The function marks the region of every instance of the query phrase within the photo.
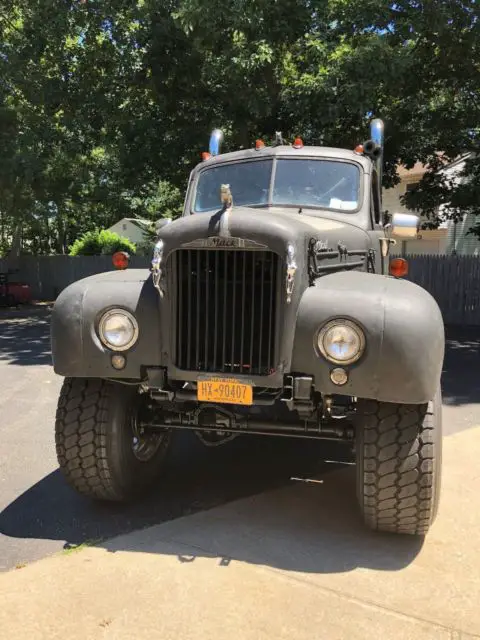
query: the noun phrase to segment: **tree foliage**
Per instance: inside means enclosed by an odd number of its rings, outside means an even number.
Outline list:
[[[368,135],[368,119],[378,115],[386,120],[385,186],[392,186],[398,179],[395,168],[399,162],[411,167],[418,160],[431,167],[410,203],[435,221],[439,204],[453,216],[466,209],[476,214],[479,200],[480,70],[480,27],[478,3],[473,0],[406,0],[393,3],[382,0],[81,0],[2,0],[0,14],[0,248],[20,238],[23,249],[37,253],[64,252],[85,231],[108,227],[124,215],[154,219],[178,216],[189,172],[206,146],[209,130],[218,125],[225,131],[225,149],[249,147],[260,134],[268,140],[280,129],[288,140],[301,133],[307,143],[352,147]],[[441,163],[472,151],[464,183],[451,189],[435,175]]]

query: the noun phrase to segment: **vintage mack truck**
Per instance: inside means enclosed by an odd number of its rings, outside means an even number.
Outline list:
[[[59,295],[53,310],[51,330],[54,370],[65,377],[56,415],[56,448],[60,467],[69,483],[78,491],[99,500],[124,501],[138,497],[156,482],[165,464],[173,429],[191,429],[207,445],[223,443],[240,434],[251,434],[339,440],[353,447],[356,458],[356,489],[360,510],[367,525],[376,530],[424,535],[436,516],[440,490],[442,434],[440,381],[444,352],[444,324],[437,304],[425,290],[404,278],[406,262],[389,254],[396,239],[416,236],[419,218],[412,215],[383,213],[381,201],[383,121],[373,120],[369,140],[352,150],[304,145],[300,137],[286,145],[280,132],[272,145],[259,140],[249,149],[221,154],[222,133],[216,129],[210,137],[210,149],[190,174],[182,217],[159,228],[150,269],[129,269],[126,255],[113,256],[119,269],[74,282]]]

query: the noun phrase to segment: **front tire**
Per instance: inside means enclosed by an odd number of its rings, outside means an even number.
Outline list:
[[[425,535],[436,517],[440,494],[442,451],[441,393],[439,389],[433,401],[423,405],[405,405],[365,400],[358,401],[357,430],[357,496],[365,523],[371,528],[380,531],[419,535]]]
[[[78,492],[98,500],[123,502],[130,500],[150,487],[162,472],[172,433],[166,430],[140,435],[137,421],[141,400],[137,387],[129,386],[97,379],[79,379],[65,378],[57,408],[55,433],[57,457],[61,469],[68,483]]]

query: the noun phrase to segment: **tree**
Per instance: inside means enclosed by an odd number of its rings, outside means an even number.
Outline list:
[[[0,9],[0,204],[3,245],[20,233],[24,249],[39,253],[64,252],[78,235],[96,227],[106,227],[125,215],[152,218],[177,215],[189,172],[207,145],[209,131],[219,125],[225,132],[225,150],[250,146],[259,135],[271,140],[279,129],[288,141],[300,133],[307,143],[352,147],[368,135],[368,119],[378,115],[386,121],[384,186],[395,185],[397,163],[410,167],[418,160],[430,166],[413,204],[435,224],[436,205],[443,197],[453,198],[451,211],[475,205],[478,193],[473,189],[478,174],[480,106],[480,11],[474,0],[440,0],[388,2],[384,0],[171,0],[159,3],[155,0],[4,0]],[[447,161],[467,152],[475,152],[468,168],[469,188],[456,186],[448,195],[434,175],[440,165],[439,150]]]

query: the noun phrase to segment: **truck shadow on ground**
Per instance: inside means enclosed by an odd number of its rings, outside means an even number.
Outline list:
[[[40,365],[51,364],[50,337],[50,314],[47,308],[33,310],[29,308],[15,310],[0,309],[0,359],[16,365]]]
[[[442,378],[443,403],[452,406],[480,403],[480,386],[477,373],[480,360],[480,331],[478,327],[469,327],[467,328],[447,328],[446,335],[446,347]]]
[[[122,536],[103,543],[103,547],[111,552],[124,551],[173,555],[182,563],[193,563],[198,557],[216,558],[220,566],[227,566],[233,560],[290,571],[309,573],[344,573],[359,568],[389,571],[401,570],[413,562],[423,546],[423,538],[382,534],[368,530],[361,521],[355,499],[354,467],[347,467],[329,474],[321,473],[317,476],[317,482],[294,484],[223,506],[221,510],[198,513],[187,521],[175,521],[137,533],[133,536]]]
[[[97,504],[79,496],[69,489],[58,470],[47,476],[12,503],[0,515],[0,532],[10,537],[61,540],[67,549],[91,540],[112,551],[124,550],[175,554],[182,562],[195,560],[185,545],[194,545],[197,555],[219,557],[224,565],[231,558],[292,570],[311,572],[346,572],[359,566],[388,570],[397,570],[409,564],[420,550],[423,540],[375,534],[365,529],[360,519],[355,499],[355,479],[349,450],[334,444],[321,448],[318,443],[271,438],[260,439],[240,438],[223,448],[205,449],[191,433],[178,435],[165,476],[153,492],[135,504],[125,506]],[[180,517],[193,514],[195,520],[184,521],[182,536],[172,538],[168,526],[174,526]],[[145,528],[161,524],[161,531]],[[137,530],[134,537],[122,535]]]

